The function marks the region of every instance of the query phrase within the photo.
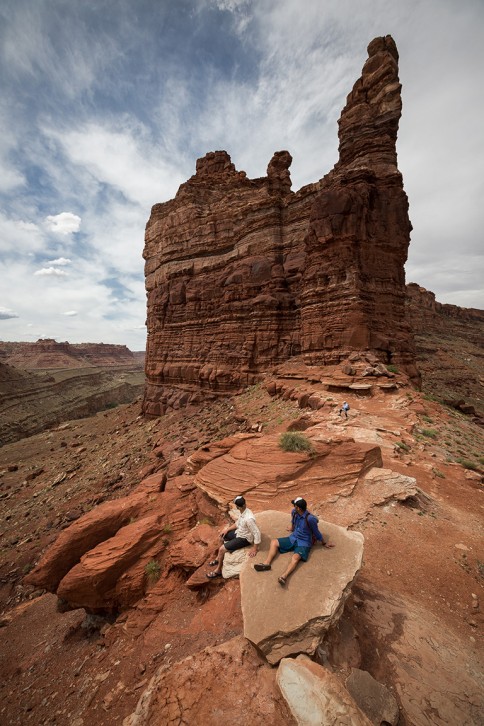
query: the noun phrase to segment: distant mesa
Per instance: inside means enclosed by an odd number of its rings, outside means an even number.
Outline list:
[[[146,369],[147,381],[143,406],[144,413],[158,416],[171,406],[196,399],[203,392],[222,395],[255,383],[264,371],[297,355],[305,364],[329,366],[341,363],[352,354],[373,354],[381,363],[397,365],[416,385],[420,382],[412,333],[405,311],[406,290],[404,270],[411,230],[402,176],[397,167],[396,140],[402,104],[397,49],[390,35],[374,39],[368,47],[368,59],[348,98],[339,121],[339,159],[332,171],[315,183],[292,192],[289,168],[293,159],[288,151],[277,151],[267,166],[267,176],[250,180],[244,171],[238,171],[225,151],[211,152],[196,162],[196,174],[181,185],[174,199],[154,206],[147,224],[144,250],[148,316]]]
[[[19,342],[0,342],[0,361],[7,364],[26,370],[68,368],[79,368],[93,366],[126,365],[133,365],[143,362],[144,354],[133,353],[126,346],[100,343],[93,343],[71,344],[67,342],[57,342],[53,339],[39,339],[35,343]]]

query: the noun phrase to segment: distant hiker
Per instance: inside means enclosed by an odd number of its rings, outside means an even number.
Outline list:
[[[216,569],[206,574],[209,579],[216,578],[222,576],[222,567],[225,554],[248,546],[252,544],[252,548],[248,553],[251,558],[257,554],[261,540],[261,534],[256,522],[255,517],[251,510],[247,508],[244,496],[238,496],[234,499],[234,503],[240,513],[237,522],[231,525],[228,525],[220,531],[220,536],[223,542],[219,549],[217,558],[209,563],[209,567],[216,567]]]
[[[283,587],[286,583],[287,577],[294,571],[300,560],[307,561],[311,547],[317,541],[321,542],[323,547],[334,547],[334,545],[325,541],[318,527],[318,519],[307,511],[307,503],[303,498],[297,496],[291,503],[295,506],[291,513],[292,524],[290,530],[293,533],[289,536],[271,540],[269,551],[265,562],[255,564],[254,569],[260,572],[271,570],[271,564],[278,552],[282,554],[293,551],[293,555],[283,575],[278,578],[278,581]]]
[[[350,408],[349,404],[345,401],[344,401],[342,406],[339,411],[340,416],[344,413],[346,418],[348,418],[348,412]]]

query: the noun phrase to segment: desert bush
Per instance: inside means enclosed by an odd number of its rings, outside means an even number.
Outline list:
[[[152,559],[146,564],[144,569],[146,577],[150,583],[156,582],[159,578],[161,574],[161,568],[159,564],[156,560]]]
[[[475,471],[478,471],[479,469],[478,465],[470,460],[460,457],[456,459],[457,463],[461,464],[464,468]]]
[[[310,440],[303,434],[299,432],[288,432],[281,433],[279,440],[279,447],[285,451],[292,452],[313,452],[313,446]]]
[[[397,441],[396,444],[396,446],[400,449],[404,451],[410,451],[410,448],[407,444],[403,442]]]
[[[438,432],[434,429],[422,429],[422,431],[421,432],[423,436],[434,439],[438,437]]]
[[[386,366],[386,367],[388,371],[396,374],[400,371],[398,369],[395,365],[391,364],[390,364]]]

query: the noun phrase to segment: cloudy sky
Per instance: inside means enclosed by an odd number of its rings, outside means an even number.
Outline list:
[[[291,169],[294,190],[325,175],[337,160],[337,119],[366,58],[366,47],[374,36],[392,34],[400,52],[400,78],[403,85],[403,112],[397,149],[414,228],[406,271],[407,279],[435,292],[438,301],[484,309],[483,240],[484,218],[484,140],[483,136],[484,4],[481,0],[173,0],[0,0],[0,341],[27,341],[49,336],[59,341],[119,343],[138,351],[145,347],[145,299],[142,252],[145,226],[152,204],[172,198],[180,184],[195,172],[195,160],[210,150],[227,149],[237,167],[252,177],[262,176],[274,151],[288,148],[294,159]]]

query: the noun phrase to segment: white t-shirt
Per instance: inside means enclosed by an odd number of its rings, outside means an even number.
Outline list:
[[[261,534],[256,522],[255,517],[251,510],[246,507],[244,511],[239,516],[237,523],[236,536],[246,538],[250,543],[257,544],[261,543]]]

